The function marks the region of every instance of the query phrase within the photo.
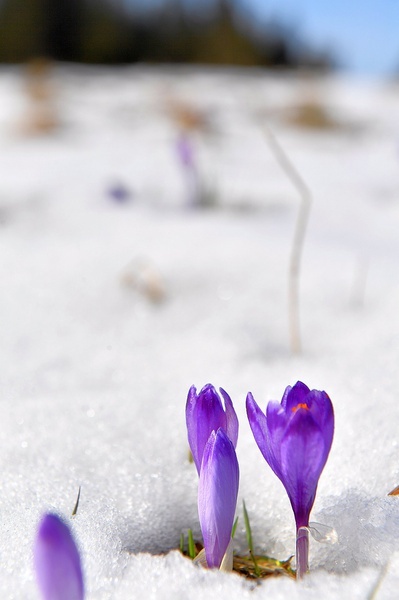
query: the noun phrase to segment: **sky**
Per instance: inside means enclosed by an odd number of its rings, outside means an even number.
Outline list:
[[[232,0],[248,10],[258,19],[271,19],[282,20],[298,32],[299,37],[312,47],[330,50],[336,58],[341,68],[361,75],[389,75],[399,70],[399,0]],[[205,7],[213,4],[216,0],[181,0],[188,5]],[[162,3],[163,0],[123,0],[137,5],[152,6]]]
[[[321,48],[331,49],[342,67],[359,74],[386,75],[399,70],[399,0],[242,0],[242,2],[263,18],[277,17],[296,27],[301,38],[311,45]]]

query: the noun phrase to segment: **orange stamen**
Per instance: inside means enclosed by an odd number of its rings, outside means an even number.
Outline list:
[[[301,409],[309,410],[309,408],[307,404],[305,403],[299,403],[298,405],[292,408],[292,412],[294,412],[294,414],[297,410],[303,408]]]

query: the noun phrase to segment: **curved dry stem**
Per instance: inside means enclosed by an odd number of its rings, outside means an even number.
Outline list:
[[[302,348],[300,328],[299,293],[299,281],[301,261],[306,230],[309,217],[312,198],[310,191],[301,176],[292,163],[272,132],[268,127],[264,127],[264,130],[268,144],[276,160],[298,193],[301,201],[296,222],[292,245],[289,272],[289,287],[288,291],[289,311],[289,323],[291,347],[292,352],[296,354],[300,353]]]

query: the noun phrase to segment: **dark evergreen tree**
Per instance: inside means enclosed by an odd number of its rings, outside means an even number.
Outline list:
[[[82,0],[41,0],[41,14],[43,37],[43,54],[49,58],[64,61],[76,61],[80,59],[81,53],[81,32],[83,12],[82,9]]]
[[[216,0],[205,5],[212,8],[202,19],[198,19],[198,14],[185,10],[180,0],[165,0],[158,7],[146,12],[129,10],[124,0],[4,0],[0,5],[0,62],[20,62],[40,55],[57,60],[95,63],[168,62],[213,64],[296,67],[303,64],[322,68],[330,63],[329,57],[304,47],[291,31],[274,22],[262,27],[255,27],[253,19],[244,17],[241,4],[236,0]]]

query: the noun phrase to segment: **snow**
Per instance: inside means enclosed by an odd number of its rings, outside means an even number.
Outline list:
[[[393,598],[399,582],[399,499],[386,496],[399,482],[398,438],[399,276],[399,171],[398,88],[393,84],[330,78],[316,80],[257,71],[123,68],[111,70],[58,66],[51,76],[60,128],[45,135],[26,135],[23,125],[29,106],[20,69],[10,68],[0,72],[0,281],[1,481],[0,505],[2,574],[0,588],[2,599],[39,598],[32,567],[32,543],[42,512],[53,509],[69,520],[81,550],[89,599],[168,598],[342,598]],[[180,535],[191,528],[200,539],[196,502],[197,474],[189,460],[183,408],[189,387],[210,382],[229,391],[240,419],[238,454],[241,472],[236,551],[247,552],[241,506],[244,498],[251,518],[256,550],[284,560],[294,552],[294,519],[283,487],[265,463],[253,439],[245,414],[245,395],[250,390],[262,408],[298,380],[329,393],[336,413],[336,433],[330,458],[322,475],[311,520],[336,528],[338,544],[311,543],[311,575],[301,584],[279,577],[256,584],[238,576],[199,569],[177,552]],[[301,325],[304,351],[298,357],[290,353],[287,308],[288,265],[299,198],[270,150],[261,127],[268,124],[312,191],[313,201],[301,272]],[[207,127],[191,134],[203,182],[217,199],[213,210],[187,207],[187,191],[175,147],[180,131],[169,109],[175,101],[206,115]],[[286,114],[309,93],[328,109],[340,127],[318,131],[292,126]],[[115,202],[107,191],[117,183],[130,191],[126,203]],[[81,498],[77,516],[69,519],[81,484]]]

